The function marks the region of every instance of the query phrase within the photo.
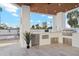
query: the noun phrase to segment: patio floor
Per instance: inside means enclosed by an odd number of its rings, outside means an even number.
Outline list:
[[[0,56],[79,56],[79,48],[77,48],[65,45],[60,45],[56,44],[43,46],[37,47],[33,47],[29,49],[23,48],[20,47],[18,42],[16,40],[16,43],[5,46],[2,47],[1,45],[0,50]]]

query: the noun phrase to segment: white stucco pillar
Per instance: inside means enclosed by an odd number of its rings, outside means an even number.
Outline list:
[[[62,44],[63,43],[62,32],[62,31],[65,27],[65,16],[64,12],[61,12],[57,13],[56,17],[56,21],[57,31],[59,31],[59,43]]]
[[[64,29],[65,25],[65,16],[64,12],[61,12],[57,13],[56,17],[56,21],[57,31],[60,31]]]
[[[52,26],[52,32],[56,32],[57,31],[56,24],[56,15],[53,15]]]
[[[25,31],[30,32],[30,7],[25,5],[22,5],[21,8],[21,17],[20,30],[20,41],[21,47],[26,47],[26,42],[25,42],[23,33],[27,32]]]

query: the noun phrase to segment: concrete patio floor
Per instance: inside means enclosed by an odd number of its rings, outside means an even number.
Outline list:
[[[37,47],[33,47],[29,49],[23,48],[20,47],[18,41],[16,41],[16,43],[5,46],[2,47],[1,45],[0,50],[0,56],[79,56],[79,48],[77,48],[65,45],[60,45],[56,44],[43,46]]]

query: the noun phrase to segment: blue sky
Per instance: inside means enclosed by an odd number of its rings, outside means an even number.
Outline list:
[[[53,20],[53,16],[45,14],[35,13],[30,13],[31,21],[31,25],[34,25],[39,24],[41,27],[42,23],[43,22],[47,22],[47,25],[50,26],[51,26],[51,24]]]
[[[18,27],[20,23],[20,9],[19,9],[15,6],[11,4],[7,3],[0,3],[0,7],[2,7],[1,18],[1,23],[4,23],[10,27]]]
[[[9,12],[7,10],[5,10],[4,7],[2,13],[1,13],[1,23],[4,23],[7,24],[8,26],[13,26],[13,27],[16,27],[17,26],[18,27],[20,22],[20,16],[19,15],[20,15],[20,10],[19,9],[17,10],[16,14],[18,14],[16,16],[14,16],[15,15]],[[18,15],[18,16],[17,16]]]
[[[4,23],[11,27],[18,27],[20,24],[20,9],[10,4],[0,4],[1,8],[2,6],[3,11],[1,13],[1,23]],[[30,15],[30,24],[33,25],[40,24],[40,26],[42,22],[47,22],[48,26],[51,26],[51,24],[53,16],[44,14],[35,13],[31,12]]]

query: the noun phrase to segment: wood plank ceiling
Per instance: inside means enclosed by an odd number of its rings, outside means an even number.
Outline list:
[[[26,5],[30,6],[30,10],[33,12],[41,13],[50,14],[55,14],[59,12],[65,12],[72,9],[79,7],[79,3],[17,3],[20,7],[22,5]]]

